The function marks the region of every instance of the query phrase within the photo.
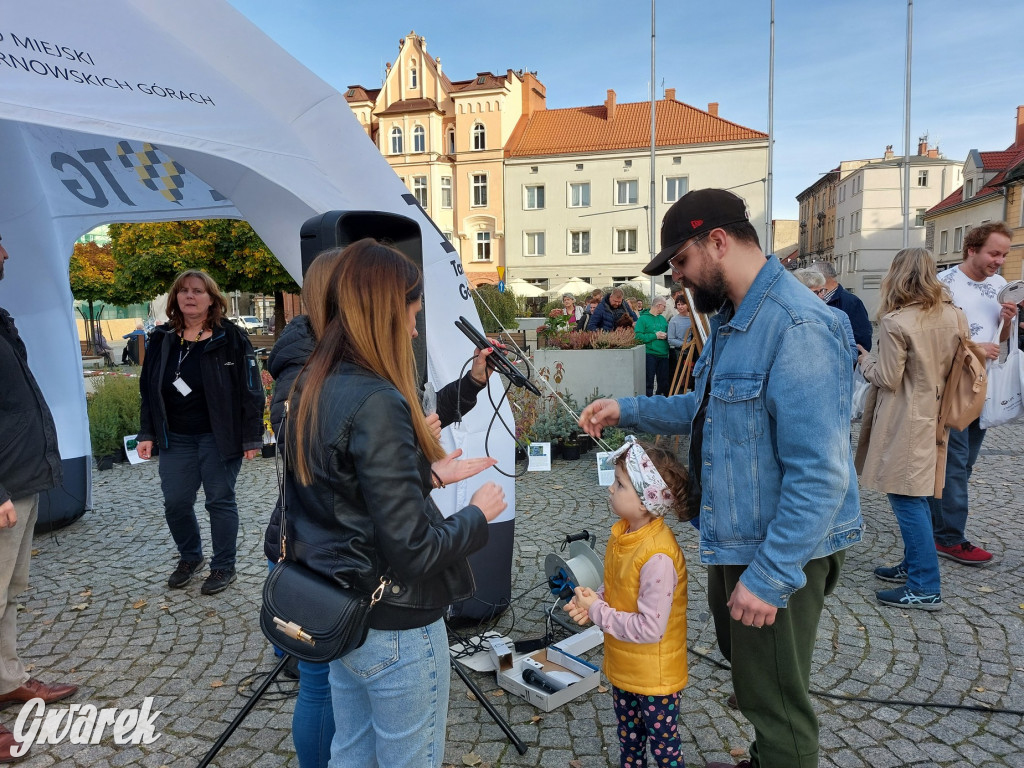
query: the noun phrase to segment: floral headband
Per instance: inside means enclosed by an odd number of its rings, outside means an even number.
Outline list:
[[[614,464],[619,457],[625,454],[623,463],[632,484],[647,511],[656,517],[662,517],[672,509],[675,498],[643,447],[638,443],[632,434],[625,438],[626,442],[609,456],[609,460]]]

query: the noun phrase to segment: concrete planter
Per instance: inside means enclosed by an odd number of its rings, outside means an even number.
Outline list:
[[[601,395],[614,398],[635,396],[644,394],[646,373],[645,346],[639,345],[630,349],[566,350],[549,348],[537,349],[533,356],[533,363],[538,372],[547,367],[551,385],[560,392],[567,392],[575,398],[580,407],[592,396],[596,387]],[[562,382],[555,382],[556,369],[559,362],[562,366]]]

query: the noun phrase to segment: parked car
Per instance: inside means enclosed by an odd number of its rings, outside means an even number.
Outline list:
[[[263,328],[263,323],[257,316],[233,316],[228,319],[244,329],[249,333],[259,333]]]

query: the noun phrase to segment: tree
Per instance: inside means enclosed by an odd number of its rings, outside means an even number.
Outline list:
[[[284,326],[283,292],[299,292],[299,288],[247,222],[227,219],[212,220],[110,225],[112,252],[117,263],[115,278],[115,292],[124,303],[146,301],[166,291],[179,273],[187,269],[202,269],[210,274],[225,292],[242,291],[275,295],[275,329],[279,332]]]
[[[472,295],[485,332],[495,332],[501,330],[513,330],[518,328],[517,315],[518,305],[514,292],[507,290],[501,294],[495,285],[483,284],[473,290]]]
[[[86,339],[89,351],[95,353],[96,326],[98,320],[94,308],[94,301],[113,302],[116,263],[109,245],[99,246],[93,242],[75,244],[69,267],[69,277],[72,294],[78,300],[88,302],[89,312],[86,321]]]

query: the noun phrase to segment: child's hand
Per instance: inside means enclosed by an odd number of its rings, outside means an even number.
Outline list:
[[[575,598],[563,606],[563,610],[567,612],[574,621],[581,626],[588,623],[590,621],[588,611],[577,604]]]
[[[595,591],[587,587],[575,587],[573,602],[583,609],[588,610],[597,599],[597,595]]]

